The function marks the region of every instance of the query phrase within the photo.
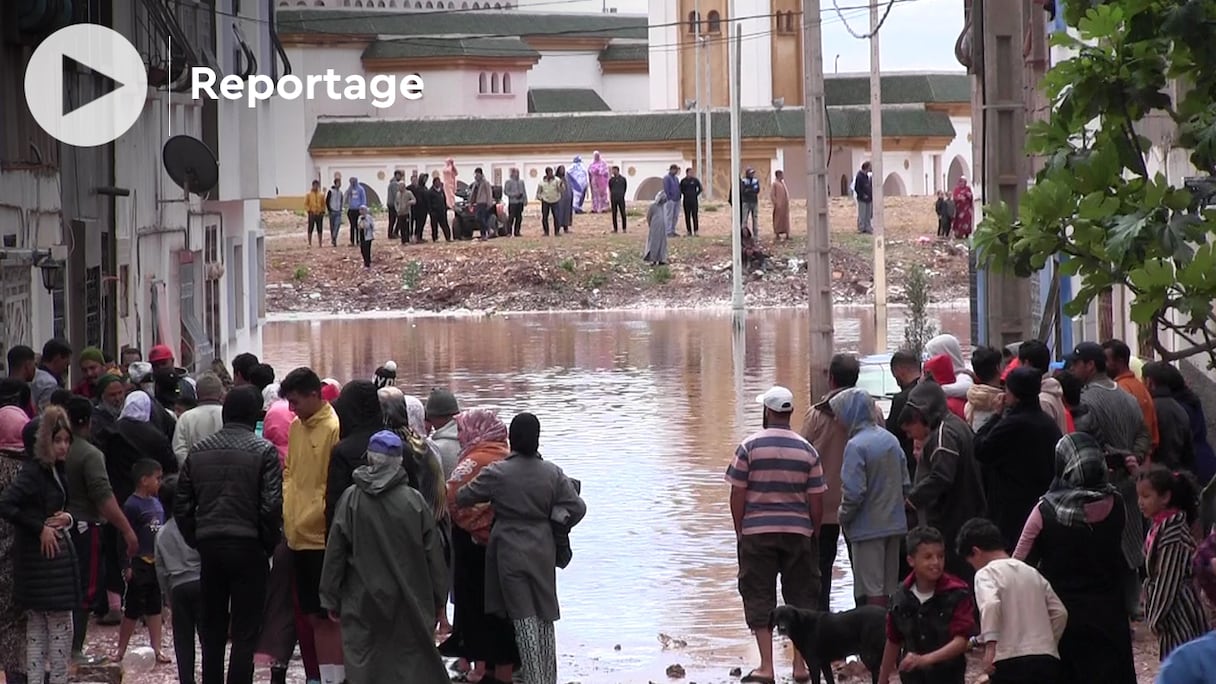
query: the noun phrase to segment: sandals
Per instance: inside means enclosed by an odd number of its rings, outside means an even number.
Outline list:
[[[156,657],[156,663],[159,665],[168,665],[174,663],[171,659],[163,654],[157,652]]]
[[[772,677],[767,677],[755,674],[755,669],[750,672],[739,680],[741,683],[760,684],[775,684],[775,679]]]

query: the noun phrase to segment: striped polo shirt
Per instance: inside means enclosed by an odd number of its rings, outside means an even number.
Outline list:
[[[809,442],[792,430],[781,428],[768,428],[749,436],[739,446],[724,478],[731,486],[746,488],[746,501],[742,530],[743,535],[781,533],[811,536],[814,531],[809,509],[809,496],[826,491],[819,455]]]

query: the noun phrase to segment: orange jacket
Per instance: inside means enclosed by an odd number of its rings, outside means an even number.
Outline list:
[[[1150,438],[1150,453],[1146,456],[1151,459],[1159,444],[1159,431],[1155,406],[1151,395],[1143,383],[1132,371],[1128,370],[1116,377],[1115,381],[1121,389],[1135,398],[1142,412]]]

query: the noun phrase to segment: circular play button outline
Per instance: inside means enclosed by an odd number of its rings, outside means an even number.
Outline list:
[[[110,28],[92,24],[76,24],[56,31],[41,42],[32,55],[27,66],[24,83],[25,96],[32,116],[46,133],[63,143],[78,147],[95,147],[112,142],[129,130],[140,117],[147,100],[147,73],[142,57],[129,40]],[[64,69],[73,61],[113,81],[115,88],[87,102],[72,102],[70,109],[64,101]]]

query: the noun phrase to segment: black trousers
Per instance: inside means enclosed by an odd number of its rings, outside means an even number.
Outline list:
[[[103,526],[96,524],[89,524],[84,532],[80,532],[78,525],[73,525],[70,531],[78,562],[78,576],[82,593],[82,602],[73,613],[74,627],[72,654],[81,653],[86,639],[89,613],[96,601],[99,594],[104,598],[106,593],[103,585],[104,575],[102,545],[102,534]]]
[[[356,209],[347,211],[347,216],[350,226],[349,231],[350,244],[353,245],[357,244],[358,221],[359,217],[359,211]]]
[[[424,238],[424,232],[428,216],[428,212],[425,210],[421,210],[413,212],[414,232],[414,238],[416,242],[422,242]]]
[[[318,244],[319,246],[322,242],[324,215],[322,214],[308,214],[308,237],[309,243],[310,245],[314,229],[318,237]]]
[[[555,213],[556,209],[556,203],[542,202],[541,207],[542,227],[543,235],[548,236],[549,234],[549,221],[551,216],[553,216],[555,223],[554,225],[555,235],[557,230]]]
[[[447,208],[435,210],[431,212],[431,219],[432,241],[437,242],[439,238],[439,233],[441,228],[445,241],[451,241],[451,232],[447,217]]]
[[[991,684],[1056,684],[1062,680],[1061,664],[1058,659],[1049,655],[1031,655],[1003,660],[995,663],[995,670],[990,677]]]
[[[523,204],[508,204],[508,233],[520,237],[522,224],[522,217],[524,206]]]
[[[625,201],[624,197],[612,197],[611,202],[611,210],[613,226],[613,232],[617,232],[618,225],[617,222],[618,212],[620,219],[620,228],[621,232],[627,232],[627,223]]]
[[[371,258],[372,240],[360,240],[360,249],[365,267],[371,267]]]
[[[387,207],[388,215],[388,238],[392,239],[397,237],[397,217],[398,215],[395,206],[391,205]]]
[[[821,524],[818,538],[819,546],[819,565],[821,576],[819,600],[819,609],[823,611],[830,611],[830,594],[833,581],[833,567],[836,560],[841,529],[838,524]]]
[[[412,231],[412,221],[411,214],[407,212],[404,214],[397,214],[395,223],[395,227],[391,229],[392,233],[390,237],[399,237],[401,244],[408,244]]]
[[[685,201],[683,205],[685,224],[687,234],[692,235],[697,233],[699,229],[699,216],[698,218],[699,206],[697,201],[689,202]]]
[[[195,684],[195,639],[201,636],[203,605],[200,581],[194,581],[172,588],[170,595],[170,601],[175,657],[180,684]]]
[[[198,547],[201,562],[202,628],[200,632],[202,648],[202,683],[210,684],[253,684],[254,654],[259,639],[268,573],[268,561],[265,553],[258,541],[241,539],[200,540]],[[224,677],[224,652],[230,636],[232,642],[228,674]]]

